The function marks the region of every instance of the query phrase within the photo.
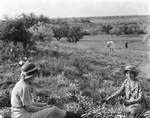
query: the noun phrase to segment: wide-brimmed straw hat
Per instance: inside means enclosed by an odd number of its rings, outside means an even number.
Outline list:
[[[124,70],[124,74],[126,74],[127,71],[132,71],[134,73],[135,77],[139,74],[139,71],[134,67],[130,65],[127,65]]]
[[[26,63],[22,66],[21,71],[21,75],[25,76],[24,77],[24,79],[28,79],[35,75],[35,74],[39,72],[39,71],[35,64],[31,63]]]

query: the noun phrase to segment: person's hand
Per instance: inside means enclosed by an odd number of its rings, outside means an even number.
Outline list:
[[[48,104],[55,104],[57,102],[56,99],[52,98],[49,98],[48,100]]]
[[[43,106],[49,105],[47,103],[43,103]]]
[[[44,106],[46,108],[50,108],[54,106],[52,105],[48,105]]]
[[[125,100],[124,101],[124,105],[126,106],[130,105],[130,102],[129,102]]]
[[[108,101],[106,99],[102,99],[101,102],[101,104],[105,104],[104,103],[108,104]]]

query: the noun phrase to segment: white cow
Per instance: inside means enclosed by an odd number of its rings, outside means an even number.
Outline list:
[[[110,51],[111,53],[111,51],[114,52],[115,48],[115,43],[112,41],[108,41],[106,44],[106,49],[109,49]]]

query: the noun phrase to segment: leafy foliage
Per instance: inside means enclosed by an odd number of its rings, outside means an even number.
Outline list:
[[[3,108],[1,112],[0,110],[0,117],[5,118],[12,118],[11,115],[12,117],[11,110],[10,108]]]
[[[32,47],[32,46],[35,42],[32,40],[31,39],[32,34],[29,32],[28,28],[32,27],[33,26],[39,22],[48,23],[50,23],[51,22],[48,17],[46,17],[42,15],[39,16],[39,17],[32,13],[28,14],[30,15],[22,14],[19,16],[14,18],[14,19],[7,17],[5,17],[3,21],[0,24],[0,39],[6,41],[10,41],[8,42],[12,41],[16,44],[18,43],[22,43],[25,49],[26,48]],[[46,25],[42,26],[42,25],[38,27],[39,37],[43,38],[48,35],[47,33],[49,32],[50,37],[51,36],[51,32],[50,34],[49,30]]]
[[[65,24],[61,25],[63,24],[59,25],[57,25],[53,26],[52,31],[53,29],[54,35],[54,36],[59,42],[62,37],[67,37],[67,41],[71,43],[74,42],[76,43],[77,42],[83,37],[83,32],[81,27],[77,26],[72,26],[68,27],[70,26],[66,23]]]
[[[53,26],[52,29],[54,33],[54,36],[59,42],[62,37],[66,37],[69,30],[69,26],[66,22],[65,24],[57,25]]]
[[[23,45],[20,43],[15,44],[12,40],[12,42],[8,42],[2,41],[0,46],[1,50],[1,60],[5,61],[9,61],[7,60],[12,61],[13,60],[14,61],[16,57],[22,56],[24,51]]]
[[[9,107],[11,106],[10,101],[10,95],[9,91],[2,91],[4,92],[0,92],[0,108]]]
[[[105,34],[109,34],[109,32],[112,28],[111,24],[107,24],[105,25],[106,24],[102,25],[102,27],[101,31],[107,33]]]
[[[0,39],[6,41],[14,41],[15,44],[19,42],[21,42],[24,46],[26,49],[28,43],[29,44],[31,45],[32,42],[30,40],[31,34],[29,33],[24,25],[23,21],[22,21],[19,19],[14,19],[16,20],[12,19],[6,19],[6,20],[2,22],[1,28]]]
[[[83,35],[82,32],[82,28],[80,27],[71,27],[68,32],[67,37],[68,42],[75,42],[75,43],[79,41],[81,38],[82,40]]]
[[[49,43],[52,39],[53,33],[51,27],[53,27],[49,24],[47,24],[43,22],[39,22],[33,26],[29,28],[29,31],[32,35],[32,40],[35,41],[40,41],[44,42],[45,41],[49,41]]]
[[[80,49],[74,48],[74,46],[61,43],[60,42],[54,43],[36,42],[37,46],[37,54],[33,55],[30,54],[30,50],[28,48],[24,51],[22,44],[18,41],[16,45],[14,42],[1,42],[0,47],[2,57],[1,61],[0,68],[1,89],[8,89],[9,85],[17,81],[19,76],[20,69],[18,67],[16,72],[16,68],[14,68],[12,62],[7,60],[13,60],[18,61],[20,57],[26,55],[34,59],[33,60],[41,69],[41,73],[40,78],[36,79],[34,84],[37,88],[33,93],[33,97],[36,102],[46,102],[49,104],[55,105],[61,108],[69,111],[78,112],[86,112],[83,116],[85,118],[115,118],[120,117],[125,118],[129,118],[124,111],[120,103],[112,103],[109,105],[101,105],[100,100],[106,97],[118,89],[124,78],[124,76],[121,72],[125,64],[129,63],[134,63],[136,62],[141,64],[147,58],[143,52],[126,51],[126,53],[121,53],[124,51],[109,53],[102,49],[88,48],[81,50],[83,47]],[[33,36],[30,40],[31,42],[35,38],[46,37],[52,36],[51,29],[51,22],[56,29],[56,30],[63,27],[66,22],[62,22],[60,18],[58,21],[52,22],[48,19],[41,16],[41,20],[33,14],[28,15],[21,16],[17,19],[21,23],[14,28],[17,28],[22,25],[23,22],[25,29],[31,28],[33,32],[32,36]],[[130,22],[129,24],[124,23],[114,24],[108,24],[108,30],[106,25],[102,28],[107,29],[102,31],[105,33],[117,34],[119,35],[124,33],[128,34],[128,32],[133,33],[132,30],[135,31],[139,28],[141,32],[145,27],[142,28],[136,27],[143,24],[135,24]],[[71,25],[66,25],[67,27],[63,35],[65,37],[69,37],[70,42],[75,42],[79,41],[82,37],[82,29],[83,28]],[[8,117],[12,116],[8,110],[3,110]],[[17,22],[12,19],[5,19],[11,21],[12,24]],[[58,37],[60,36],[62,39],[62,31],[59,35],[59,29],[58,32]],[[3,98],[9,98],[7,93]],[[84,23],[91,22],[91,20],[87,21],[85,19]],[[90,23],[89,27],[94,25]],[[11,48],[14,50],[11,52]],[[7,23],[4,21],[3,24]],[[6,106],[3,104],[4,108]]]

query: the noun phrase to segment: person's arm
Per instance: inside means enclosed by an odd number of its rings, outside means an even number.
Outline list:
[[[31,104],[29,105],[25,105],[25,109],[30,112],[35,112],[48,108],[52,107],[48,105],[41,107],[35,106]]]
[[[39,106],[43,104],[35,104],[37,105],[33,104],[31,93],[30,91],[30,87],[29,86],[25,86],[23,87],[22,88],[21,92],[20,97],[22,104],[25,108],[27,111],[32,112],[36,112],[40,110],[42,110],[46,108],[47,108],[51,107],[49,105],[45,106]]]
[[[107,101],[110,101],[116,97],[120,96],[123,91],[124,91],[126,82],[128,80],[125,80],[121,86],[119,90],[112,94],[110,97],[106,98]]]
[[[33,106],[42,107],[47,105],[47,103],[39,103],[33,102],[32,104]]]

